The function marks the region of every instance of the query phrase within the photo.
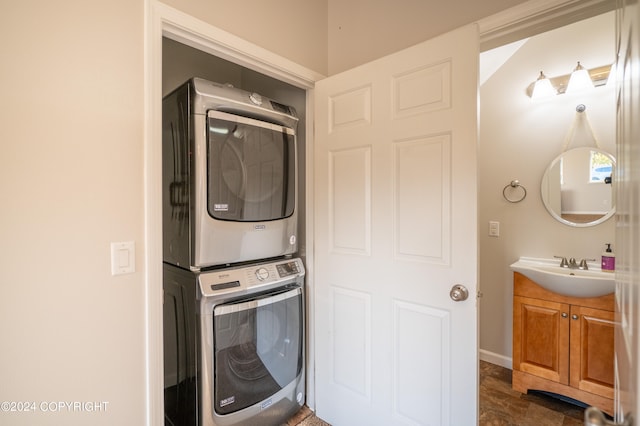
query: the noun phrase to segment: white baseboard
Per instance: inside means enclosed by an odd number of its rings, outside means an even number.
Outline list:
[[[480,360],[488,362],[497,365],[510,369],[512,369],[512,358],[502,355],[487,351],[488,350],[479,349],[479,356]]]

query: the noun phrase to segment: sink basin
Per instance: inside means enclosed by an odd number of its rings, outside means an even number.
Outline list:
[[[615,292],[615,275],[611,272],[604,272],[595,264],[589,263],[589,270],[563,268],[559,266],[560,259],[544,259],[521,257],[518,261],[510,265],[511,270],[518,272],[548,290],[561,295],[584,298],[601,296]]]

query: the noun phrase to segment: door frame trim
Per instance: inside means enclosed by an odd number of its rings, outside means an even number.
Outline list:
[[[145,0],[144,5],[144,222],[144,317],[145,353],[144,358],[145,416],[147,426],[164,424],[162,307],[163,302],[162,285],[162,187],[161,125],[162,109],[162,38],[166,37],[301,88],[307,91],[307,112],[312,111],[314,83],[325,76],[236,36],[171,7],[157,0]],[[308,165],[312,155],[313,127],[307,125],[307,156],[305,160]],[[312,259],[312,241],[307,237],[308,248],[306,255]],[[309,285],[312,268],[308,259],[306,267]],[[310,193],[314,182],[307,178],[306,192]],[[310,235],[312,221],[307,221],[307,234]],[[307,353],[307,360],[313,362],[312,353]],[[308,369],[307,378],[312,377],[312,370]],[[307,301],[312,296],[312,292],[307,292]],[[307,211],[311,211],[311,205],[307,202]]]
[[[306,164],[308,177],[306,187],[307,200],[306,253],[307,285],[313,289],[313,95],[315,82],[325,76],[156,0],[144,0],[144,168],[144,343],[145,417],[147,426],[161,425],[164,421],[162,309],[162,218],[161,159],[162,47],[162,38],[166,37],[301,88],[307,90],[307,153]],[[482,51],[612,10],[611,0],[531,0],[522,4],[478,21]],[[309,405],[313,408],[315,400],[313,374],[313,336],[308,336],[307,376]],[[313,330],[313,291],[307,291],[308,302],[308,330]]]
[[[317,80],[324,78],[325,76],[230,33],[158,1],[151,0],[154,12],[161,25],[161,35],[178,42],[242,66],[304,89],[312,88]]]
[[[604,13],[615,10],[615,2],[608,0],[531,0],[478,21],[480,32],[480,42],[481,52],[557,28]]]

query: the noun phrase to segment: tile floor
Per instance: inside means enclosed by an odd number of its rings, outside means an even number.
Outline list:
[[[305,405],[304,407],[283,426],[331,426],[319,418]]]
[[[504,426],[573,426],[584,425],[584,408],[578,406],[538,392],[530,392],[526,395],[511,389],[511,370],[496,365],[480,361],[480,400],[479,425]]]
[[[480,394],[479,425],[498,426],[574,426],[583,425],[583,408],[540,393],[534,393],[522,394],[511,389],[511,370],[496,365],[480,361]],[[330,425],[317,417],[306,405],[299,413],[287,422],[287,426],[328,426]]]

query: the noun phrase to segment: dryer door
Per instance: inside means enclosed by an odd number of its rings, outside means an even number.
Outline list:
[[[253,405],[271,396],[296,379],[302,370],[303,360],[303,309],[302,290],[297,288],[282,293],[270,294],[254,300],[219,305],[214,308],[213,322],[214,336],[214,409],[217,414],[229,414]]]
[[[295,200],[295,169],[296,165],[295,146],[295,135],[292,129],[261,121],[217,111],[208,111],[208,177],[208,213],[214,218],[224,220],[251,222],[275,220],[291,216],[294,210]]]

